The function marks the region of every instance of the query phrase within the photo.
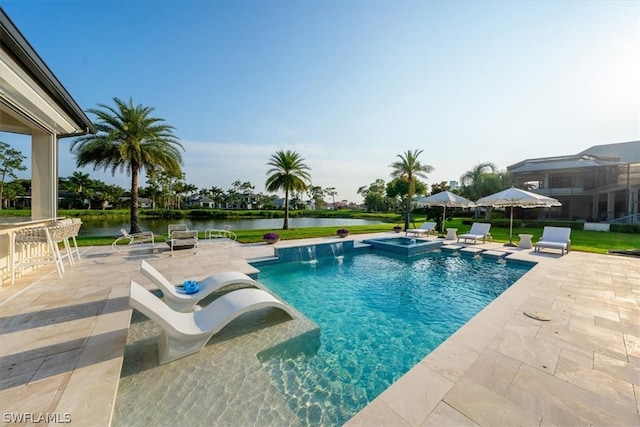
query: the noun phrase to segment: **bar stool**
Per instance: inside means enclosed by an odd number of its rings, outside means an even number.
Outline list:
[[[64,226],[65,232],[65,236],[66,242],[64,242],[65,248],[69,254],[71,264],[74,265],[75,261],[74,256],[76,256],[78,261],[82,260],[81,259],[79,249],[77,245],[76,237],[78,236],[82,223],[81,218],[66,218],[66,219],[55,221],[53,225],[59,225]]]
[[[64,269],[57,246],[53,241],[50,232],[51,227],[30,227],[14,231],[13,236],[13,252],[18,255],[18,259],[13,266],[14,272],[11,278],[12,285],[15,280],[15,268],[18,267],[18,273],[21,277],[25,267],[32,267],[36,268],[42,265],[55,264],[59,277],[62,277]]]
[[[70,241],[74,226],[70,218],[61,220],[53,221],[48,227],[51,238],[55,244],[55,248],[61,263],[62,263],[62,259],[67,258],[71,267],[75,264],[71,248]],[[59,246],[60,242],[64,247],[64,254],[60,252]]]
[[[80,218],[71,218],[72,225],[70,238],[73,242],[72,255],[74,252],[77,256],[79,262],[81,259],[80,253],[77,244],[76,237],[78,236],[80,228],[81,228],[82,222]]]

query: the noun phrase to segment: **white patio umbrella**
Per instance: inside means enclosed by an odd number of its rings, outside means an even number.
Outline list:
[[[444,227],[446,215],[446,207],[474,207],[475,203],[474,202],[449,191],[442,191],[444,192],[437,193],[427,197],[418,198],[415,202],[430,206],[443,206],[443,215],[442,228],[441,232],[444,232]]]
[[[476,203],[477,206],[511,207],[510,220],[510,235],[509,246],[513,246],[512,239],[513,213],[513,207],[529,208],[542,207],[561,206],[560,202],[553,198],[537,194],[513,187],[510,188],[499,192],[479,199]]]

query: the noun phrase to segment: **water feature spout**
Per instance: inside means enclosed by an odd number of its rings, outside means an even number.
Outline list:
[[[317,263],[316,251],[316,247],[314,246],[308,246],[306,247],[307,251],[307,256],[308,256],[307,260],[303,260],[303,262],[307,262],[313,264]]]
[[[330,243],[330,247],[331,247],[334,258],[343,258],[344,256],[344,252],[343,243],[341,242],[338,242],[334,243]]]

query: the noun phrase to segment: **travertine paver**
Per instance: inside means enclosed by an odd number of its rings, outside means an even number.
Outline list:
[[[440,392],[441,403],[421,422],[415,422],[415,411],[393,412],[395,416],[412,425],[494,425],[640,425],[638,392],[640,377],[638,346],[640,339],[640,260],[572,252],[562,257],[554,257],[516,250],[514,257],[540,261],[536,267],[421,362],[456,382],[451,388]],[[376,419],[390,416],[383,412],[387,397],[396,388],[395,384],[370,405],[349,421],[348,426],[374,425]],[[523,316],[523,311],[541,311],[551,316],[551,321],[543,322]],[[423,400],[411,398],[412,405],[432,407],[434,395]],[[471,363],[459,354],[466,347]],[[458,369],[452,369],[447,360],[457,365]]]
[[[571,252],[561,257],[557,254],[510,248],[509,258],[538,261],[536,267],[346,424],[350,425],[429,426],[442,425],[640,425],[640,259]],[[0,291],[0,399],[3,414],[70,414],[72,422],[82,425],[108,425],[111,419],[129,323],[128,284],[131,278],[147,284],[138,270],[140,259],[150,259],[174,283],[228,269],[257,274],[245,259],[272,256],[274,247],[262,244],[242,245],[226,241],[204,242],[197,254],[183,250],[172,257],[133,250],[117,256],[108,248],[82,248],[83,260],[60,278],[49,267],[27,275]],[[527,309],[548,313],[552,321],[542,322],[522,315]],[[503,245],[492,243],[475,246],[504,252]],[[303,242],[279,242],[278,246],[296,245]],[[348,236],[357,240],[364,236]]]

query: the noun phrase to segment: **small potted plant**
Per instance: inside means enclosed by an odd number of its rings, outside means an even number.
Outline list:
[[[271,244],[273,244],[279,241],[280,240],[280,236],[276,233],[270,232],[263,235],[263,239],[266,243]]]
[[[402,230],[402,226],[398,225],[397,225],[393,227],[393,231],[396,233],[400,233]]]
[[[349,230],[347,229],[338,229],[337,231],[337,235],[342,238],[343,238],[349,235]]]

